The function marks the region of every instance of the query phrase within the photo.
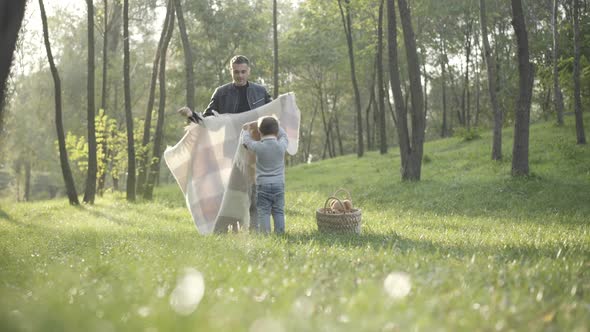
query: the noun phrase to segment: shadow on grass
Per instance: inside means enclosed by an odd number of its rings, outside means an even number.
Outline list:
[[[590,249],[556,244],[546,244],[542,247],[531,245],[514,245],[502,244],[494,245],[473,243],[451,244],[442,244],[427,240],[416,240],[401,236],[395,232],[383,233],[372,233],[366,232],[359,234],[333,233],[329,234],[317,232],[288,234],[284,235],[285,242],[295,245],[302,245],[314,243],[327,247],[362,248],[369,248],[375,251],[383,250],[388,251],[393,255],[400,254],[407,254],[415,252],[421,255],[426,255],[437,257],[469,258],[473,256],[494,257],[494,259],[507,259],[555,258],[557,252],[561,251],[562,256],[568,253],[586,255],[590,254]]]
[[[469,242],[468,233],[463,240],[442,243],[426,239],[414,239],[402,236],[394,231],[379,233],[368,231],[358,234],[321,233],[317,231],[299,232],[288,233],[279,237],[272,235],[268,237],[251,234],[233,234],[206,236],[200,236],[196,232],[155,230],[143,231],[132,228],[92,231],[81,229],[57,229],[45,224],[35,224],[34,233],[53,245],[46,250],[48,255],[85,255],[81,251],[91,253],[108,248],[117,248],[117,252],[124,251],[129,255],[139,256],[145,252],[153,254],[153,250],[163,250],[162,253],[179,252],[203,252],[203,246],[208,247],[208,252],[217,252],[222,256],[229,251],[245,260],[250,260],[254,252],[268,250],[268,247],[285,246],[288,251],[296,252],[300,258],[305,256],[306,248],[335,249],[326,251],[326,259],[334,259],[342,249],[354,255],[385,253],[393,258],[397,256],[422,256],[431,259],[455,259],[463,261],[468,260],[475,256],[479,259],[483,257],[496,261],[533,261],[544,258],[554,260],[558,252],[563,256],[589,257],[590,253],[588,246],[555,242],[539,244],[528,243],[480,243],[476,241]]]
[[[8,222],[18,226],[25,227],[30,227],[33,225],[25,223],[15,219],[7,213],[7,212],[0,208],[0,221],[5,220]]]
[[[435,214],[440,216],[489,217],[503,219],[553,220],[562,223],[580,223],[581,218],[570,218],[562,216],[583,215],[590,215],[589,183],[572,179],[546,178],[537,175],[529,178],[508,178],[488,180],[465,180],[459,179],[448,181],[427,180],[416,183],[376,183],[372,186],[357,186],[349,189],[357,196],[356,204],[366,211],[372,210],[377,211],[384,209],[396,211],[401,213],[409,211],[426,214]]]
[[[12,217],[6,213],[3,209],[0,208],[0,219],[5,219],[9,221],[12,221]]]
[[[120,226],[125,225],[131,225],[133,224],[124,219],[113,215],[117,212],[115,211],[111,211],[114,213],[107,213],[94,209],[83,209],[85,212],[97,218],[107,220],[116,224]]]

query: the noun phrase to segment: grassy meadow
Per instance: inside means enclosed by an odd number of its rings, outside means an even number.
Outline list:
[[[514,180],[510,175],[512,131],[505,128],[503,162],[490,162],[490,133],[482,133],[482,138],[466,142],[456,137],[426,143],[421,182],[401,183],[399,175],[399,150],[391,147],[387,155],[370,152],[360,159],[353,155],[287,169],[286,221],[288,234],[278,237],[244,233],[207,236],[198,235],[177,186],[158,187],[154,201],[130,204],[118,193],[99,198],[94,206],[70,207],[65,199],[26,203],[0,202],[0,331],[451,331],[590,331],[590,146],[576,146],[573,118],[567,118],[568,126],[561,128],[545,122],[531,127],[530,160],[532,175]],[[342,186],[351,192],[354,205],[363,209],[363,231],[361,235],[327,235],[318,233],[314,213],[331,193]]]

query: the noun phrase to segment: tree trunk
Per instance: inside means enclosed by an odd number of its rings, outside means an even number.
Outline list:
[[[551,87],[547,86],[544,85],[542,94],[543,96],[543,100],[541,104],[542,115],[544,120],[547,121],[548,119],[548,114],[550,111],[551,99],[552,91]]]
[[[108,29],[109,33],[110,33],[109,44],[108,43],[110,54],[117,54],[118,47],[121,36],[122,21],[123,7],[123,2],[119,0],[116,0],[112,5],[113,10],[112,17],[109,23],[110,25]]]
[[[373,70],[371,77],[371,85],[369,88],[370,93],[369,96],[369,100],[365,110],[366,133],[367,137],[367,148],[369,151],[373,150],[374,142],[372,138],[373,137],[371,129],[370,120],[370,112],[374,105],[375,99],[375,88],[376,66],[376,61]]]
[[[471,50],[472,49],[471,38],[473,21],[469,21],[467,27],[467,31],[465,35],[465,45],[466,65],[463,90],[462,101],[461,105],[462,110],[462,114],[461,119],[462,119],[462,123],[468,130],[470,127],[470,100],[469,77],[469,73]]]
[[[148,96],[147,108],[145,116],[141,149],[138,157],[139,165],[138,169],[137,188],[138,193],[145,193],[145,183],[147,176],[149,164],[148,162],[150,153],[149,152],[148,146],[150,139],[151,123],[155,97],[155,91],[158,75],[159,63],[162,50],[162,46],[164,42],[169,24],[170,17],[173,12],[170,6],[168,4],[166,14],[152,67],[152,72]]]
[[[375,145],[377,141],[377,135],[379,132],[378,126],[379,124],[379,119],[380,115],[379,114],[380,110],[379,109],[378,103],[379,102],[375,101],[373,109],[373,113],[371,129],[371,140],[374,142],[372,151],[373,150],[375,149]]]
[[[389,83],[387,81],[385,84],[385,96],[386,106],[389,111],[391,115],[393,125],[391,129],[391,131],[389,131],[390,141],[392,142],[392,146],[396,146],[395,137],[397,135],[396,131],[397,121],[393,107],[391,103],[390,102],[389,87]]]
[[[8,79],[13,58],[13,54],[15,49],[19,31],[21,27],[26,5],[26,0],[9,0],[0,2],[0,89],[0,135],[3,130],[3,115],[4,113],[6,85]]]
[[[477,60],[476,63],[476,74],[475,72],[476,78],[476,106],[475,110],[474,127],[479,127],[479,118],[481,110],[481,103],[480,96],[481,92],[480,85],[480,77],[479,60]]]
[[[326,146],[328,150],[330,157],[331,158],[337,157],[336,156],[335,147],[334,140],[335,142],[334,135],[334,129],[333,131],[334,125],[334,121],[333,114],[330,114],[330,116],[328,120],[328,132],[327,137],[330,138],[326,140]]]
[[[95,124],[95,100],[94,95],[95,79],[95,75],[94,32],[94,11],[93,0],[86,0],[88,9],[87,8],[88,52],[87,71],[88,76],[87,81],[87,120],[88,142],[88,168],[85,188],[85,192],[83,200],[86,203],[93,204],[95,199],[97,174],[97,148]]]
[[[159,72],[159,103],[158,116],[154,138],[154,143],[152,155],[152,159],[148,176],[148,180],[145,187],[144,196],[145,199],[150,200],[153,198],[153,190],[158,177],[162,151],[161,152],[161,147],[163,139],[164,122],[164,118],[166,103],[166,55],[169,43],[172,37],[174,24],[174,11],[172,10],[169,20],[169,24],[163,44],[160,57]],[[172,2],[169,2],[168,6],[172,6]]]
[[[103,55],[102,78],[101,104],[101,108],[106,115],[107,87],[107,78],[108,56],[108,0],[103,0],[104,10],[103,16],[104,18],[103,45]],[[107,141],[108,133],[105,132],[103,139],[103,144],[101,145],[102,151],[103,160],[101,162],[103,165],[108,163],[107,155],[108,157],[108,148]],[[98,179],[97,190],[98,195],[102,196],[104,188],[106,177],[106,166],[105,166],[105,171],[101,172]]]
[[[108,55],[107,51],[108,47],[108,0],[103,0],[104,8],[104,23],[103,46],[103,55],[102,78],[102,83],[101,104],[101,108],[106,111],[107,89],[107,77]]]
[[[326,152],[328,152],[328,154],[329,158],[333,158],[332,150],[330,149],[331,143],[330,145],[331,133],[331,119],[328,119],[328,122],[326,131],[325,140],[322,152],[322,159],[326,159]]]
[[[310,161],[311,149],[312,136],[313,130],[313,126],[314,122],[318,109],[317,105],[314,109],[310,123],[309,133],[307,139],[308,139],[306,153],[306,162]]]
[[[15,176],[16,181],[15,185],[16,193],[16,200],[17,202],[21,202],[20,188],[21,188],[20,184],[21,180],[21,171],[22,167],[21,163],[17,160],[14,164]]]
[[[452,117],[453,110],[456,112],[459,125],[463,123],[461,116],[461,99],[458,94],[459,89],[460,91],[458,80],[459,82],[460,78],[455,79],[452,66],[448,72],[449,73],[450,85],[452,94],[451,96],[454,102],[452,105],[451,113],[449,119],[449,124],[448,129],[451,134],[453,130],[453,115]],[[448,67],[448,63],[447,61],[447,69]]]
[[[492,53],[488,38],[487,21],[487,13],[485,5],[485,0],[480,0],[480,14],[481,32],[484,49],[484,57],[487,65],[488,87],[494,120],[493,138],[492,145],[492,160],[502,160],[502,135],[503,115],[498,103],[497,95],[496,58]]]
[[[320,98],[320,109],[325,135],[325,142],[322,154],[322,159],[326,159],[325,158],[327,150],[331,159],[333,156],[331,149],[325,149],[330,146],[331,130],[331,122],[330,124],[331,119],[327,118],[326,114],[324,96],[323,82],[321,80],[319,83],[318,90]]]
[[[447,59],[446,51],[446,47],[444,39],[441,32],[439,36],[441,40],[441,58],[440,62],[441,68],[441,74],[442,96],[442,101],[443,115],[441,133],[441,137],[448,137],[447,112],[447,105],[446,82],[446,57]]]
[[[274,84],[273,93],[273,98],[276,99],[279,94],[279,59],[278,34],[277,21],[278,17],[277,6],[277,0],[273,0],[273,57],[274,61],[273,68],[273,86]]]
[[[28,202],[32,198],[30,197],[31,189],[31,162],[32,161],[28,160],[25,163],[25,180],[24,197],[24,201]]]
[[[384,98],[383,61],[383,24],[384,4],[384,0],[381,0],[379,5],[378,26],[377,35],[378,33],[377,44],[377,93],[379,112],[379,118],[380,154],[384,154],[388,151],[386,131],[386,122]]]
[[[126,189],[126,197],[129,202],[134,202],[136,198],[136,177],[135,152],[133,122],[133,117],[131,107],[131,94],[130,85],[131,87],[130,75],[129,28],[129,0],[124,0],[123,5],[123,31],[124,53],[124,89],[125,111],[127,138],[127,149],[128,163]]]
[[[424,97],[424,117],[426,120],[428,109],[428,93],[427,89],[428,85],[428,78],[426,66],[426,59],[425,48],[423,47],[421,48],[422,62],[423,60],[422,69],[422,73],[424,77],[423,95]]]
[[[67,195],[71,205],[79,205],[79,202],[75,186],[75,182],[70,167],[65,141],[65,137],[62,116],[61,82],[57,69],[55,65],[50,45],[46,15],[44,5],[42,0],[39,0],[40,9],[43,29],[44,41],[47,55],[54,83],[55,105],[55,119],[61,168]]]
[[[187,105],[190,109],[194,111],[194,96],[195,86],[193,68],[193,61],[192,50],[190,45],[183,14],[183,11],[180,0],[174,0],[175,4],[176,18],[177,16],[178,22],[179,30],[184,52],[185,58],[186,82],[186,87],[187,91],[186,95],[187,101]]]
[[[480,80],[481,70],[480,57],[482,57],[482,54],[478,36],[474,39],[476,40],[476,46],[477,54],[475,57],[475,64],[474,68],[475,72],[476,100],[476,104],[474,120],[474,127],[479,127],[480,105]]]
[[[424,135],[425,125],[423,97],[421,83],[419,59],[417,54],[416,41],[411,21],[411,16],[410,9],[405,0],[398,0],[400,17],[404,38],[410,85],[411,99],[411,118],[412,124],[410,153],[407,159],[408,163],[402,170],[402,179],[406,180],[415,181],[420,180],[421,174],[421,165],[423,153]]]
[[[574,14],[573,12],[574,28],[574,66],[573,70],[574,88],[574,104],[576,124],[576,128],[577,144],[586,144],[583,120],[582,109],[581,90],[580,75],[581,41],[579,21],[580,15],[580,0],[574,0],[573,6]]]
[[[530,61],[526,25],[521,0],[511,0],[512,12],[512,24],[515,32],[518,48],[519,92],[515,117],[512,169],[512,176],[527,176],[529,173],[528,152],[529,142],[529,127],[533,77],[533,66]]]
[[[343,143],[341,133],[340,134],[339,121],[337,108],[338,96],[338,89],[336,89],[336,91],[333,96],[332,109],[332,111],[334,115],[334,121],[336,132],[336,133],[338,144],[340,155],[344,155]],[[336,81],[338,81],[337,77],[336,76]]]
[[[350,0],[345,0],[346,15],[343,10],[341,0],[338,0],[338,3],[344,28],[347,41],[349,59],[351,70],[351,77],[355,98],[355,103],[357,114],[357,156],[361,158],[364,154],[364,148],[362,124],[362,115],[360,94],[356,77],[355,68],[352,34],[352,26],[350,12]]]
[[[401,163],[401,176],[404,181],[407,174],[406,170],[409,167],[411,150],[410,142],[407,119],[407,110],[404,103],[404,99],[401,88],[401,83],[398,60],[397,45],[397,27],[395,9],[395,0],[387,0],[388,22],[388,40],[389,62],[390,79],[393,95],[396,114],[397,124]]]
[[[559,54],[558,33],[557,22],[558,6],[559,0],[553,0],[552,19],[553,45],[552,55],[553,65],[553,83],[554,99],[553,99],[555,111],[557,115],[557,122],[560,127],[564,124],[564,108],[563,97],[561,89],[559,83],[559,73],[558,68]]]

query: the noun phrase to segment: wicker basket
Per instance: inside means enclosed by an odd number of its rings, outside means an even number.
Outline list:
[[[331,232],[354,233],[361,234],[362,214],[360,209],[352,209],[352,210],[340,213],[335,212],[328,207],[331,202],[335,200],[343,204],[336,196],[341,191],[346,193],[350,201],[352,201],[350,194],[346,189],[339,189],[331,196],[326,200],[323,208],[318,208],[316,211],[316,219],[319,231],[328,233]]]

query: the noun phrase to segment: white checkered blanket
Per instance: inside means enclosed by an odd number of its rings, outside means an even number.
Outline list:
[[[248,193],[254,183],[255,155],[244,148],[241,139],[242,126],[263,116],[276,116],[287,134],[289,141],[287,152],[293,156],[298,150],[300,118],[300,112],[295,102],[294,93],[286,93],[270,103],[250,111],[236,114],[221,114],[204,118],[202,123],[187,125],[185,134],[175,146],[166,148],[164,159],[185,197],[187,205],[197,228],[201,234],[210,234],[214,232],[225,232],[230,228],[248,229],[250,198]]]

